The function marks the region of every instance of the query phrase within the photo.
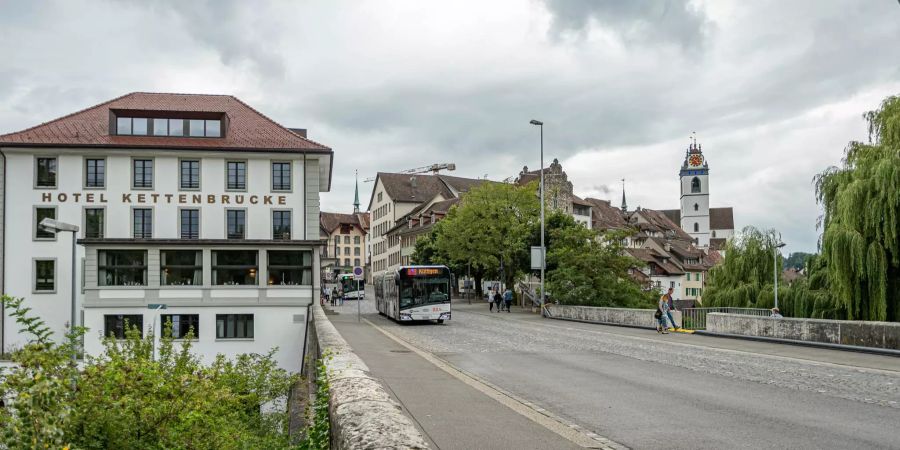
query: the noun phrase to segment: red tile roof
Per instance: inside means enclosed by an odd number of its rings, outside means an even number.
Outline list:
[[[227,95],[150,93],[135,92],[25,130],[0,136],[0,144],[7,146],[37,146],[158,148],[175,147],[185,149],[250,150],[331,153],[330,148],[306,138],[280,125],[235,97]],[[142,117],[141,112],[221,113],[228,117],[228,127],[223,138],[132,136],[110,135],[110,111],[133,110],[135,117]]]

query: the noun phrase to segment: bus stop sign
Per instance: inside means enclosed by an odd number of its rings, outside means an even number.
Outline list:
[[[364,280],[364,271],[363,267],[359,266],[354,266],[353,271],[354,280],[360,281]]]

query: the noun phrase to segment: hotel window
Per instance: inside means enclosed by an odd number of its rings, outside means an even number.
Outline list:
[[[184,190],[194,190],[200,188],[200,160],[180,160],[180,188]]]
[[[221,120],[205,120],[205,137],[221,137]]]
[[[145,286],[147,282],[147,251],[143,250],[99,250],[98,255],[98,286]]]
[[[212,285],[257,285],[258,255],[258,251],[252,250],[214,250],[212,253]]]
[[[312,285],[312,253],[308,251],[276,251],[272,250],[267,252],[268,264],[268,285]]]
[[[34,240],[56,240],[56,234],[52,232],[42,229],[39,224],[44,218],[56,219],[56,207],[37,207],[34,214],[35,219],[34,226]]]
[[[105,209],[101,208],[87,208],[83,211],[85,212],[84,227],[84,238],[104,238],[105,218]]]
[[[169,136],[169,119],[159,118],[155,118],[157,119],[153,119],[153,135],[158,136]]]
[[[117,339],[125,339],[127,330],[136,329],[141,336],[143,336],[143,315],[137,314],[133,315],[105,315],[104,318],[105,331],[104,332],[106,337],[113,337]]]
[[[148,135],[148,118],[132,118],[132,135]]]
[[[199,314],[164,314],[160,316],[162,329],[161,335],[165,334],[170,322],[171,324],[171,337],[177,339],[182,339],[190,335],[193,339],[197,339],[199,335]]]
[[[354,236],[354,244],[360,244],[361,239],[360,236]]]
[[[230,210],[226,210],[227,239],[245,239],[246,229],[246,210],[238,210],[232,209]]]
[[[180,212],[180,235],[181,239],[199,239],[200,213],[200,209],[182,209]]]
[[[291,240],[291,211],[279,211],[277,210],[272,212],[273,235],[273,239],[278,239]]]
[[[53,157],[46,158],[40,157],[42,158],[36,158],[36,187],[43,188],[57,188],[57,158]]]
[[[153,159],[134,159],[132,162],[132,187],[136,189],[153,189]]]
[[[84,160],[84,187],[93,188],[99,188],[106,187],[106,160],[101,158],[89,158]]]
[[[216,339],[252,339],[254,336],[254,314],[216,314]]]
[[[358,247],[354,247],[354,256],[360,256],[360,248]]]
[[[344,236],[344,244],[350,244],[350,236]]]
[[[132,210],[133,212],[133,238],[138,239],[147,239],[152,238],[152,231],[153,227],[152,220],[152,209],[148,208],[136,208]]]
[[[132,121],[130,117],[117,117],[116,122],[116,135],[132,135]]]
[[[184,135],[184,119],[168,119],[168,136],[175,136],[179,137]]]
[[[160,252],[160,283],[164,286],[202,286],[202,252],[194,250],[169,250]]]
[[[272,191],[291,191],[291,164],[288,162],[272,162]]]
[[[39,293],[51,293],[56,291],[55,280],[55,260],[34,260],[34,272],[35,276],[34,285],[34,292]]]
[[[205,135],[204,128],[205,125],[204,120],[189,120],[189,135],[192,137],[202,137]]]
[[[246,161],[228,161],[226,164],[226,181],[227,179],[226,188],[229,190],[246,190]]]

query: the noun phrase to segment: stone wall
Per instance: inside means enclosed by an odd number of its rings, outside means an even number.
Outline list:
[[[714,333],[773,338],[812,342],[889,349],[900,350],[900,323],[888,322],[849,321],[791,318],[772,319],[774,318],[720,313],[709,313],[707,317],[707,332]]]
[[[371,376],[365,363],[357,356],[331,323],[318,303],[313,304],[313,320],[316,337],[310,341],[310,354],[324,358],[330,385],[329,411],[333,449],[366,449],[383,448],[428,449],[428,444],[409,418],[404,414],[400,406],[390,396],[378,380]]]
[[[559,319],[608,324],[653,328],[657,327],[657,321],[654,315],[656,310],[644,309],[610,308],[566,305],[549,305],[548,309],[552,318]],[[677,324],[682,324],[680,311],[673,311],[673,317]]]

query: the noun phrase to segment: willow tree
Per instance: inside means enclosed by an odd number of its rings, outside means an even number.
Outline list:
[[[771,308],[774,304],[774,286],[775,263],[780,274],[781,260],[775,261],[774,253],[777,240],[776,233],[771,230],[762,231],[752,227],[746,227],[737,235],[726,243],[725,252],[726,256],[722,264],[716,266],[709,271],[703,299],[703,306],[747,307]]]
[[[824,229],[821,242],[822,254],[828,269],[829,282],[835,298],[846,311],[848,319],[900,321],[900,97],[892,96],[884,100],[879,109],[863,114],[869,125],[869,142],[852,142],[848,145],[841,167],[831,167],[815,177],[817,201],[823,206],[822,224]]]

